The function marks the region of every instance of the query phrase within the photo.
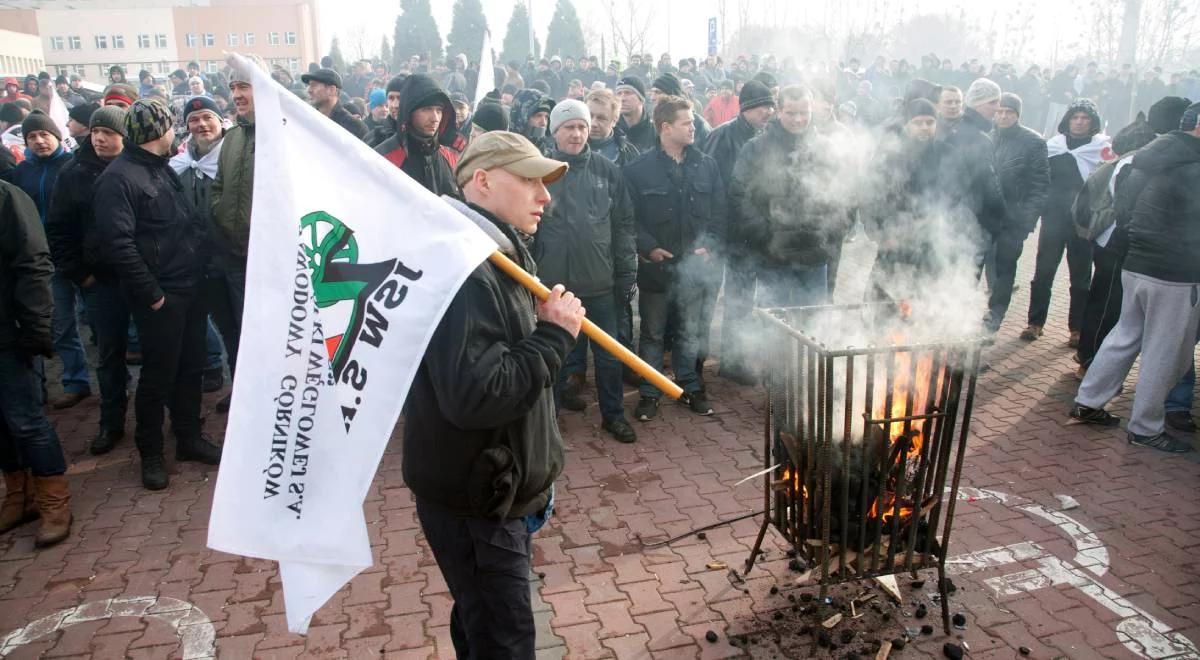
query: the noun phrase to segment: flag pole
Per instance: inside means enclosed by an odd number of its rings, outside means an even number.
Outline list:
[[[677,400],[684,394],[681,388],[589,320],[584,317],[581,331],[593,341],[666,395]],[[499,251],[495,251],[489,257],[489,261],[530,291],[540,300],[546,300],[551,291],[537,279]]]

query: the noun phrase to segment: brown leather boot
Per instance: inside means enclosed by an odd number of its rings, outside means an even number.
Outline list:
[[[34,477],[36,488],[36,502],[42,519],[34,542],[37,547],[45,547],[59,543],[68,536],[72,519],[69,504],[70,497],[66,478],[64,475]]]
[[[36,510],[31,515],[27,505],[30,498],[30,481],[24,471],[4,472],[5,492],[3,502],[0,506],[0,533],[6,532],[37,518]]]

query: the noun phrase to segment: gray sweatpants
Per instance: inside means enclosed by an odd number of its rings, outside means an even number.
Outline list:
[[[1119,321],[1102,343],[1078,390],[1075,403],[1092,408],[1102,408],[1117,395],[1136,358],[1142,356],[1128,430],[1138,435],[1155,436],[1164,430],[1164,402],[1166,395],[1188,369],[1194,348],[1197,328],[1200,323],[1200,285],[1169,282],[1123,270],[1122,281],[1124,289]]]

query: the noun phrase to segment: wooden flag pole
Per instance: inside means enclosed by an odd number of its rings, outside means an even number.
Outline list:
[[[648,364],[585,317],[581,328],[582,332],[621,362],[671,398],[678,399],[683,395],[683,389]],[[540,300],[546,300],[551,291],[537,279],[499,251],[495,251],[489,256],[489,260],[508,275],[530,291]]]

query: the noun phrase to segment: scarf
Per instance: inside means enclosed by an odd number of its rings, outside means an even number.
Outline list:
[[[196,172],[197,176],[206,177],[210,179],[215,179],[218,169],[219,156],[223,142],[223,138],[205,155],[197,160],[193,155],[192,150],[193,145],[189,145],[180,153],[172,157],[169,162],[176,174],[181,176],[189,170]]]
[[[1090,175],[1102,162],[1110,160],[1115,156],[1111,150],[1111,140],[1108,136],[1101,133],[1093,136],[1089,142],[1073,150],[1068,147],[1066,136],[1060,133],[1047,141],[1048,154],[1050,158],[1066,153],[1071,154],[1075,160],[1081,177],[1085,182]]]

